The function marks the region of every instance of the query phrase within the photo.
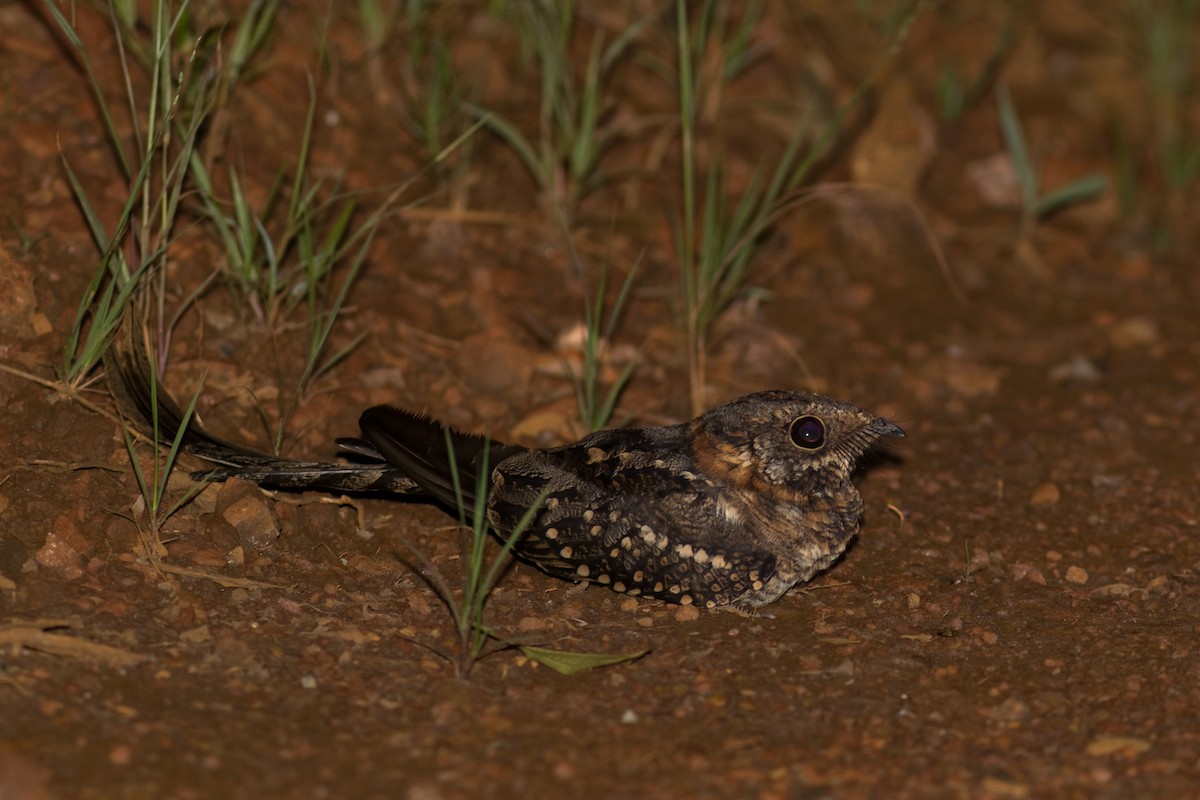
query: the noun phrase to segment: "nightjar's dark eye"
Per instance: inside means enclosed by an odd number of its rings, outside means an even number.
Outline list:
[[[792,422],[789,431],[790,438],[795,445],[805,450],[817,450],[824,446],[826,439],[826,432],[824,423],[818,418],[814,416],[802,416]]]

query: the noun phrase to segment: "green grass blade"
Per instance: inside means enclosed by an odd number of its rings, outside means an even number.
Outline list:
[[[725,44],[726,53],[723,76],[726,81],[732,80],[744,71],[753,61],[754,52],[750,46],[754,32],[761,17],[763,0],[754,0],[740,18],[733,33]]]
[[[588,60],[582,93],[579,104],[579,118],[574,130],[570,132],[568,141],[571,146],[570,161],[572,178],[581,179],[590,172],[598,155],[598,143],[595,133],[602,102],[600,85],[601,67],[601,32],[597,30],[594,37]]]
[[[440,164],[445,161],[448,157],[460,147],[464,145],[479,129],[488,126],[493,115],[489,113],[477,120],[444,148],[433,155],[433,159],[435,163]]]
[[[446,448],[452,485],[454,490],[455,504],[458,514],[460,527],[467,528],[465,506],[460,477],[450,429],[443,428],[444,441]],[[447,601],[456,629],[465,638],[468,625],[466,614],[467,605],[465,599],[461,606],[453,601],[453,595],[446,586]],[[468,573],[464,580],[470,577]]]
[[[102,278],[106,286],[98,297],[93,297],[90,305],[86,294],[80,308],[83,318],[92,320],[78,352],[73,358],[68,354],[67,381],[73,383],[88,373],[102,357],[120,326],[135,293],[139,291],[163,252],[157,249],[146,255],[146,260],[130,278],[121,282],[110,274]],[[75,341],[79,340],[78,332],[73,331],[71,338]],[[76,324],[81,331],[83,321],[77,320]]]
[[[303,191],[303,186],[310,150],[313,128],[315,123],[316,107],[315,85],[310,73],[307,82],[309,98],[305,122],[301,138],[301,145],[293,180],[291,202],[288,213],[288,222],[302,219],[301,209],[307,206],[311,198],[311,193],[315,188],[307,192]]]
[[[1098,173],[1092,173],[1048,193],[1037,200],[1033,210],[1034,217],[1039,219],[1063,207],[1090,200],[1102,194],[1108,186],[1108,178]]]
[[[122,429],[123,438],[127,453],[129,457],[139,492],[149,508],[151,491],[143,470],[137,456],[137,449],[133,438],[127,429]]]
[[[102,254],[102,261],[106,261],[105,255],[109,253],[112,242],[89,199],[86,192],[64,154],[61,159],[72,193],[80,207],[93,240]],[[126,210],[121,217],[125,217],[132,206],[132,202],[127,202]]]
[[[482,623],[482,610],[487,596],[488,582],[484,580],[483,562],[486,554],[487,534],[488,526],[486,514],[489,489],[489,443],[485,442],[476,482],[471,524],[471,547],[466,576],[466,590],[463,604],[468,608],[468,616],[477,632]]]
[[[309,379],[313,381],[318,379],[347,357],[351,353],[367,338],[369,331],[362,331],[357,335],[347,344],[332,354],[313,371]]]
[[[120,144],[123,140],[110,114],[108,106],[82,41],[72,25],[64,16],[53,0],[43,0],[43,4],[78,55],[81,64],[88,79],[88,84],[95,99],[103,121],[108,140],[113,148],[124,175],[128,177],[134,174],[128,158]]]
[[[486,125],[512,148],[524,164],[540,187],[544,188],[552,183],[552,176],[546,174],[541,160],[527,138],[522,135],[511,123],[504,119],[472,104],[468,104],[467,109],[479,119],[485,121]]]
[[[309,360],[300,381],[302,386],[307,384],[314,376],[320,354],[323,350],[334,325],[352,286],[365,265],[367,255],[379,228],[378,223],[381,219],[381,214],[377,213],[367,224],[369,227],[353,262],[345,278],[333,303],[326,311],[321,325],[316,329],[315,334],[310,340]]]
[[[538,495],[523,515],[510,535],[506,537],[499,554],[492,564],[482,584],[489,591],[494,585],[500,571],[504,566],[504,562],[520,538],[528,528],[540,511],[543,503],[549,494],[549,488],[544,488]]]
[[[243,75],[248,64],[265,43],[273,28],[275,17],[281,4],[276,0],[255,0],[251,7],[245,13],[235,33],[234,41],[229,50],[230,55],[226,71],[227,81],[235,84]]]
[[[1010,155],[1020,190],[1022,207],[1025,213],[1035,216],[1034,211],[1038,201],[1037,194],[1037,174],[1031,159],[1021,124],[1007,87],[1002,84],[996,88],[999,120],[1003,137]]]
[[[450,428],[443,428],[444,438],[455,500],[455,505],[458,512],[459,523],[462,527],[467,527],[465,508],[460,476],[457,467],[457,460],[453,445]]]
[[[111,294],[114,288],[111,281],[105,281],[110,269],[102,259],[93,274],[76,310],[75,318],[66,339],[63,352],[62,375],[68,381],[73,379],[84,325],[96,306],[107,306],[111,301]]]
[[[604,400],[593,416],[590,427],[594,431],[604,427],[612,417],[616,404],[632,375],[636,365],[629,362],[618,377],[610,386]]]
[[[207,377],[207,370],[201,378],[200,384],[192,396],[182,416],[181,421],[173,439],[164,464],[161,482],[164,489],[175,466],[179,454],[182,450],[182,445],[188,428],[193,418],[203,385]]]

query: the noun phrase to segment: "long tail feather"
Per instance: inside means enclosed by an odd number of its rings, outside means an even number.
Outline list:
[[[426,416],[390,406],[376,406],[363,412],[358,423],[367,442],[391,463],[397,466],[428,494],[450,507],[456,507],[459,502],[454,486],[454,472],[458,477],[462,503],[468,511],[474,506],[480,473],[486,463],[488,471],[506,458],[525,449],[480,436],[458,432]],[[453,454],[453,463],[447,447],[447,433]]]
[[[272,488],[328,490],[332,491],[410,493],[418,491],[418,485],[366,442],[358,442],[363,446],[345,448],[366,462],[334,463],[299,461],[271,455],[229,442],[210,433],[193,416],[184,430],[181,446],[184,451],[222,466],[213,470],[193,474],[197,480],[223,481],[231,477],[241,477]],[[131,329],[136,325],[126,322],[124,329],[105,356],[106,376],[111,391],[122,413],[146,435],[153,435],[154,410],[157,405],[158,441],[172,442],[184,423],[184,412],[161,384],[151,387],[151,367],[144,348]]]

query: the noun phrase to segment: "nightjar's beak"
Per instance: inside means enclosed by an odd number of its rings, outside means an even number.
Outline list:
[[[902,429],[893,423],[883,418],[875,418],[867,428],[875,437],[905,438],[906,434]]]

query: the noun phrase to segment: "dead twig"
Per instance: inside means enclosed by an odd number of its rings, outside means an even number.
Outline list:
[[[250,579],[224,575],[203,570],[171,564],[159,560],[153,566],[157,571],[183,577],[206,579],[215,583],[223,588],[264,589],[286,589],[281,585]]]
[[[16,621],[0,626],[0,648],[7,647],[16,651],[27,649],[55,655],[71,657],[115,667],[130,667],[147,660],[150,656],[68,635],[57,631],[74,627],[78,623],[64,619],[39,619],[23,621]]]

